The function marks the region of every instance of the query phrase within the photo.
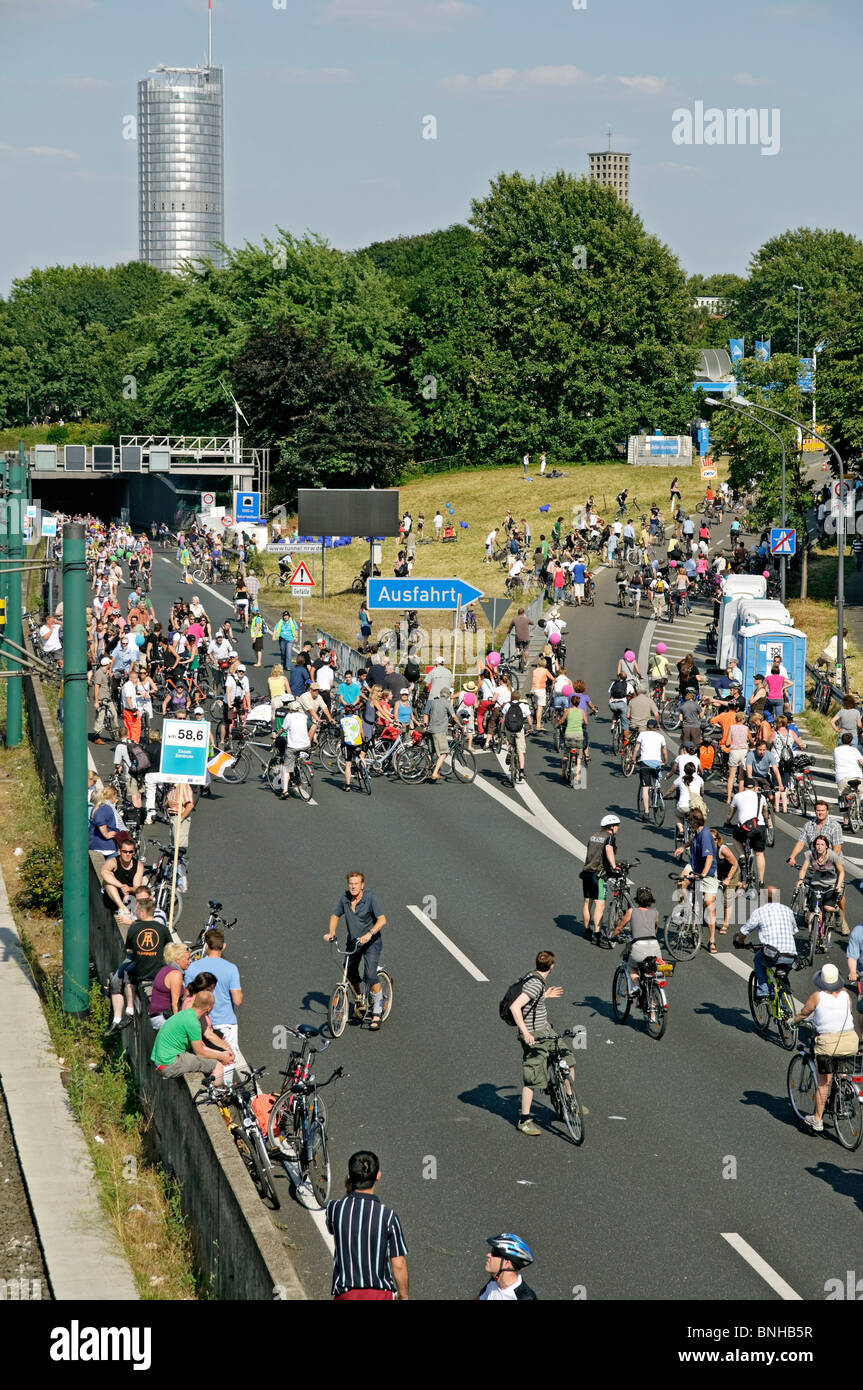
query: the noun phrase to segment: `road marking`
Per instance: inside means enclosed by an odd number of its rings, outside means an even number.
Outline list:
[[[414,905],[407,905],[407,910],[413,914],[417,919],[464,968],[476,981],[488,983],[488,979],[470,960],[423,911]]]
[[[735,973],[748,982],[751,974],[751,967],[736,956],[728,952],[719,951],[712,958],[724,964]],[[792,995],[792,1001],[798,1012],[803,1009],[803,1003]]]
[[[550,839],[581,862],[585,861],[587,850],[586,845],[557,822],[538,797],[525,783],[517,783],[517,789],[529,810],[519,805],[515,800],[481,777],[477,777],[473,784],[494,799],[527,824]]]
[[[737,1233],[722,1232],[722,1236],[729,1244],[784,1301],[802,1301],[802,1299],[780,1275]]]
[[[229,607],[234,608],[233,602],[225,598],[209,585],[203,582],[197,583],[193,583],[192,587],[196,589],[200,588],[208,592],[225,604]],[[158,557],[170,567],[173,567],[174,562],[164,556]]]

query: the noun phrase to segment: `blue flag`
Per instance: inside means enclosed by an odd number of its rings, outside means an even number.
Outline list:
[[[755,340],[755,355],[758,360],[762,362],[769,362],[770,358],[770,354],[771,340]]]
[[[731,359],[734,364],[738,362],[744,357],[744,338],[733,338],[729,340],[729,347]]]

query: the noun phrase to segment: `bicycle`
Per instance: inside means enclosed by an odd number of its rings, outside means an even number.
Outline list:
[[[623,737],[620,750],[621,764],[621,770],[624,777],[628,777],[633,774],[636,764],[636,748],[637,734],[630,728],[623,732]]]
[[[345,1030],[348,1020],[350,996],[353,996],[354,1012],[355,1021],[361,1026],[368,1015],[368,1004],[366,987],[364,981],[359,996],[348,980],[348,966],[350,958],[360,950],[357,945],[351,951],[341,949],[333,942],[337,954],[345,957],[342,978],[336,985],[328,1002],[328,1027],[333,1038],[340,1038]],[[383,1008],[379,1017],[381,1024],[387,1020],[391,1011],[393,996],[393,980],[390,972],[378,966],[378,973],[383,1001]]]
[[[220,1089],[204,1086],[194,1096],[196,1104],[214,1104],[218,1109],[259,1196],[271,1210],[279,1210],[281,1203],[274,1184],[274,1172],[260,1126],[251,1104],[250,1083],[254,1083],[254,1096],[259,1095],[257,1079],[267,1069],[262,1067],[252,1070],[240,1080]]]
[[[863,1054],[858,1052],[857,1056],[837,1059],[837,1070],[833,1071],[824,1111],[824,1118],[831,1120],[838,1140],[843,1147],[852,1152],[857,1149],[863,1137]],[[796,1118],[802,1122],[814,1114],[818,1079],[815,1051],[815,1033],[811,1024],[805,1023],[800,1027],[805,1027],[810,1035],[807,1041],[797,1041],[797,1055],[790,1060],[787,1075],[788,1098]]]
[[[829,711],[832,698],[832,691],[831,682],[826,669],[826,663],[818,662],[816,666],[814,681],[814,687],[810,699],[814,710],[826,715]]]
[[[191,962],[204,958],[204,936],[209,929],[218,929],[224,931],[233,929],[236,925],[238,918],[228,921],[220,915],[222,903],[212,900],[208,900],[209,914],[190,950]]]
[[[755,971],[751,972],[748,983],[748,995],[750,1012],[756,1028],[761,1034],[766,1034],[772,1021],[776,1022],[781,1046],[789,1051],[797,1045],[798,1027],[794,1020],[796,1012],[789,984],[788,975],[796,962],[780,963],[788,961],[787,957],[780,957],[772,948],[759,945],[751,947],[747,945],[745,949],[760,949],[764,955],[767,982],[769,993],[766,997],[758,995]]]
[[[116,706],[113,700],[109,697],[100,701],[99,710],[102,716],[102,731],[105,737],[112,741],[116,741],[118,734],[118,720]]]
[[[156,864],[145,869],[145,880],[149,879],[149,883],[156,911],[161,910],[167,918],[170,913],[174,852],[172,847],[153,841],[154,846],[160,853]],[[173,924],[177,923],[182,915],[183,907],[183,897],[187,884],[187,849],[179,848],[176,889],[174,896],[174,907]]]
[[[846,791],[839,795],[838,800],[839,808],[842,813],[844,821],[853,834],[857,834],[863,824],[863,808],[861,804],[860,787],[861,783],[860,779],[853,779],[848,781]]]
[[[233,758],[233,762],[225,766],[222,772],[222,779],[231,784],[241,784],[246,781],[252,766],[252,757],[260,764],[259,781],[267,782],[274,790],[281,791],[281,760],[271,743],[265,743],[248,738],[244,727],[236,730],[228,739],[225,749]],[[265,749],[269,755],[266,759],[259,750]],[[309,796],[303,799],[309,800],[311,796],[311,788],[309,783]]]
[[[579,786],[582,768],[586,767],[585,749],[566,748],[562,779],[573,789]],[[579,766],[579,751],[581,755],[581,766]]]
[[[823,899],[826,889],[809,889],[807,896],[807,943],[801,955],[807,965],[813,967],[816,954],[825,954],[829,948],[831,935],[828,914],[837,912],[839,908],[823,907]]]
[[[793,760],[791,774],[786,790],[789,807],[806,815],[814,808],[817,797],[810,769],[814,764],[814,758],[804,754],[796,754]]]
[[[326,1135],[326,1108],[318,1093],[320,1089],[345,1075],[343,1067],[336,1068],[326,1082],[318,1084],[311,1070],[314,1057],[331,1045],[329,1040],[324,1040],[318,1049],[309,1046],[311,1039],[320,1037],[321,1030],[302,1024],[296,1030],[286,1029],[293,1036],[301,1040],[301,1052],[291,1054],[288,1067],[282,1074],[285,1078],[283,1089],[270,1110],[267,1126],[267,1136],[271,1146],[285,1157],[294,1160],[298,1165],[302,1180],[308,1183],[319,1207],[323,1207],[329,1198],[331,1174]]]
[[[584,1140],[584,1115],[570,1078],[570,1063],[562,1054],[560,1046],[562,1038],[574,1038],[581,1035],[582,1029],[566,1029],[562,1035],[554,1035],[547,1057],[547,1068],[548,1084],[544,1091],[549,1097],[556,1117],[563,1123],[573,1144],[580,1146]]]
[[[634,880],[629,877],[629,870],[641,861],[636,858],[631,861],[619,861],[615,870],[610,871],[606,878],[606,892],[611,884],[611,896],[606,898],[606,906],[600,928],[600,945],[605,949],[611,949],[612,943],[611,936],[625,914],[633,905]],[[630,939],[629,932],[626,929],[615,939],[625,944]]]
[[[661,769],[654,769],[651,783],[648,789],[648,796],[649,814],[656,826],[661,827],[664,823],[666,811],[665,799],[662,794],[662,780]],[[636,798],[636,810],[642,812],[642,800],[641,793],[643,789],[639,781]]]
[[[693,959],[703,943],[702,930],[704,923],[704,905],[697,888],[702,877],[694,875],[681,875],[673,871],[667,876],[685,890],[685,896],[663,920],[662,934],[666,950],[674,960],[685,961]]]
[[[635,994],[630,994],[629,950],[615,971],[612,992],[612,1004],[616,1022],[625,1023],[634,1001],[645,1015],[645,1027],[649,1037],[658,1040],[663,1037],[667,1024],[668,1002],[665,993],[666,982],[673,972],[674,966],[651,956],[638,963],[639,983]]]
[[[295,751],[294,769],[289,772],[287,782],[287,795],[293,789],[304,802],[308,803],[313,798],[313,777],[314,773],[311,761],[311,749]],[[283,761],[276,753],[270,760],[264,773],[272,790],[282,796],[282,783]]]

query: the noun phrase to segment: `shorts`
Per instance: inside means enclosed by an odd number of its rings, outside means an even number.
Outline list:
[[[659,957],[661,953],[659,944],[655,937],[647,939],[640,939],[632,943],[628,958],[630,966],[635,966],[651,956]]]
[[[701,742],[701,726],[690,726],[684,725],[682,731],[682,743],[692,742],[697,748]]]
[[[637,765],[640,779],[640,783],[642,787],[649,787],[653,786],[659,775],[660,770],[658,765],[654,765],[640,760]]]
[[[447,754],[449,749],[449,735],[445,732],[432,732],[431,737],[435,757],[438,758]]]
[[[585,900],[605,901],[606,893],[606,886],[605,881],[596,871],[584,869],[579,874],[582,884]]]
[[[356,745],[343,743],[342,750],[347,764],[351,764],[355,759],[363,750],[365,744]]]
[[[529,1046],[520,1038],[523,1056],[523,1085],[532,1089],[542,1089],[548,1085],[548,1054],[554,1042],[554,1034],[534,1035],[534,1046]],[[574,1056],[569,1049],[561,1048],[561,1055],[571,1068],[574,1064]]]
[[[859,1047],[856,1030],[852,1029],[841,1032],[828,1032],[816,1034],[814,1048],[816,1059],[817,1070],[823,1074],[828,1074],[837,1069],[837,1064],[844,1059],[855,1057]]]
[[[733,838],[739,844],[744,845],[748,842],[753,852],[763,852],[765,848],[765,832],[764,827],[759,825],[751,831],[737,825],[733,831]]]
[[[702,899],[716,896],[719,888],[719,879],[714,875],[697,881],[697,886],[699,894]]]
[[[545,689],[538,689],[533,691],[533,695],[538,709],[541,709],[545,707],[547,698],[547,694]]]
[[[526,751],[526,743],[524,730],[514,733],[504,730],[507,742],[510,747],[514,744],[517,753],[522,759]]]
[[[565,748],[580,750],[584,748],[584,737],[565,736]]]
[[[728,754],[728,763],[729,769],[733,769],[741,767],[745,765],[748,749],[739,748],[732,748]]]
[[[584,583],[573,583],[572,590],[574,598],[584,598]]]

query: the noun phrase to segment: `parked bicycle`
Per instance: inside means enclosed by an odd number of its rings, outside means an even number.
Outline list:
[[[369,1016],[368,994],[364,981],[358,994],[348,979],[349,960],[359,950],[359,946],[350,951],[341,949],[333,942],[337,954],[345,957],[341,980],[337,983],[328,1003],[328,1026],[333,1038],[341,1037],[347,1025],[351,1001],[354,1009],[354,1020],[360,1027]],[[378,1019],[382,1025],[387,1019],[391,1011],[393,998],[393,981],[390,973],[379,966],[377,973],[384,1005]]]
[[[618,1023],[625,1023],[634,1002],[644,1013],[646,1031],[650,1037],[659,1040],[664,1035],[667,1024],[668,1003],[665,991],[666,982],[673,972],[674,966],[651,956],[638,963],[639,983],[635,994],[630,994],[630,982],[629,951],[627,950],[616,970],[613,981],[612,1000],[614,1015]]]
[[[218,1109],[235,1144],[239,1154],[260,1197],[271,1210],[279,1210],[281,1203],[275,1187],[274,1172],[257,1117],[252,1107],[252,1101],[259,1094],[258,1077],[267,1070],[263,1067],[254,1069],[241,1079],[220,1089],[205,1086],[195,1094],[196,1104],[214,1104]]]
[[[224,932],[235,927],[238,919],[228,920],[221,916],[222,903],[209,899],[208,904],[210,911],[207,919],[201,928],[195,941],[190,949],[191,963],[203,958],[205,949],[204,936],[211,929],[218,929]]]
[[[845,1149],[852,1151],[857,1149],[863,1137],[863,1052],[855,1056],[835,1060],[823,1118],[832,1123],[836,1138]],[[787,1089],[789,1101],[796,1118],[802,1122],[814,1115],[818,1080],[815,1052],[815,1031],[811,1024],[805,1023],[800,1027],[809,1035],[806,1039],[797,1041],[797,1055],[790,1060],[787,1075]]]
[[[814,810],[817,794],[815,790],[811,769],[815,761],[812,756],[804,754],[796,754],[793,760],[791,774],[786,789],[789,807],[805,815]]]
[[[839,795],[838,800],[839,808],[843,817],[843,821],[853,834],[857,834],[863,824],[863,806],[860,793],[861,779],[853,779],[848,781],[846,791]]]
[[[148,867],[145,871],[145,881],[150,888],[156,911],[160,910],[168,917],[170,912],[174,854],[174,848],[153,840],[154,847],[159,851],[159,857],[155,865]],[[177,877],[173,919],[174,925],[179,921],[183,910],[183,895],[186,891],[188,880],[187,850],[181,846],[178,855]]]
[[[336,1068],[326,1082],[318,1083],[312,1069],[315,1057],[330,1046],[330,1040],[323,1040],[318,1047],[310,1047],[311,1038],[320,1038],[321,1030],[302,1023],[296,1030],[285,1030],[301,1042],[301,1051],[292,1053],[285,1071],[283,1089],[270,1110],[267,1126],[268,1139],[273,1148],[297,1164],[303,1181],[308,1183],[319,1206],[324,1207],[330,1195],[331,1174],[326,1133],[326,1108],[318,1091],[345,1075],[343,1067]]]

